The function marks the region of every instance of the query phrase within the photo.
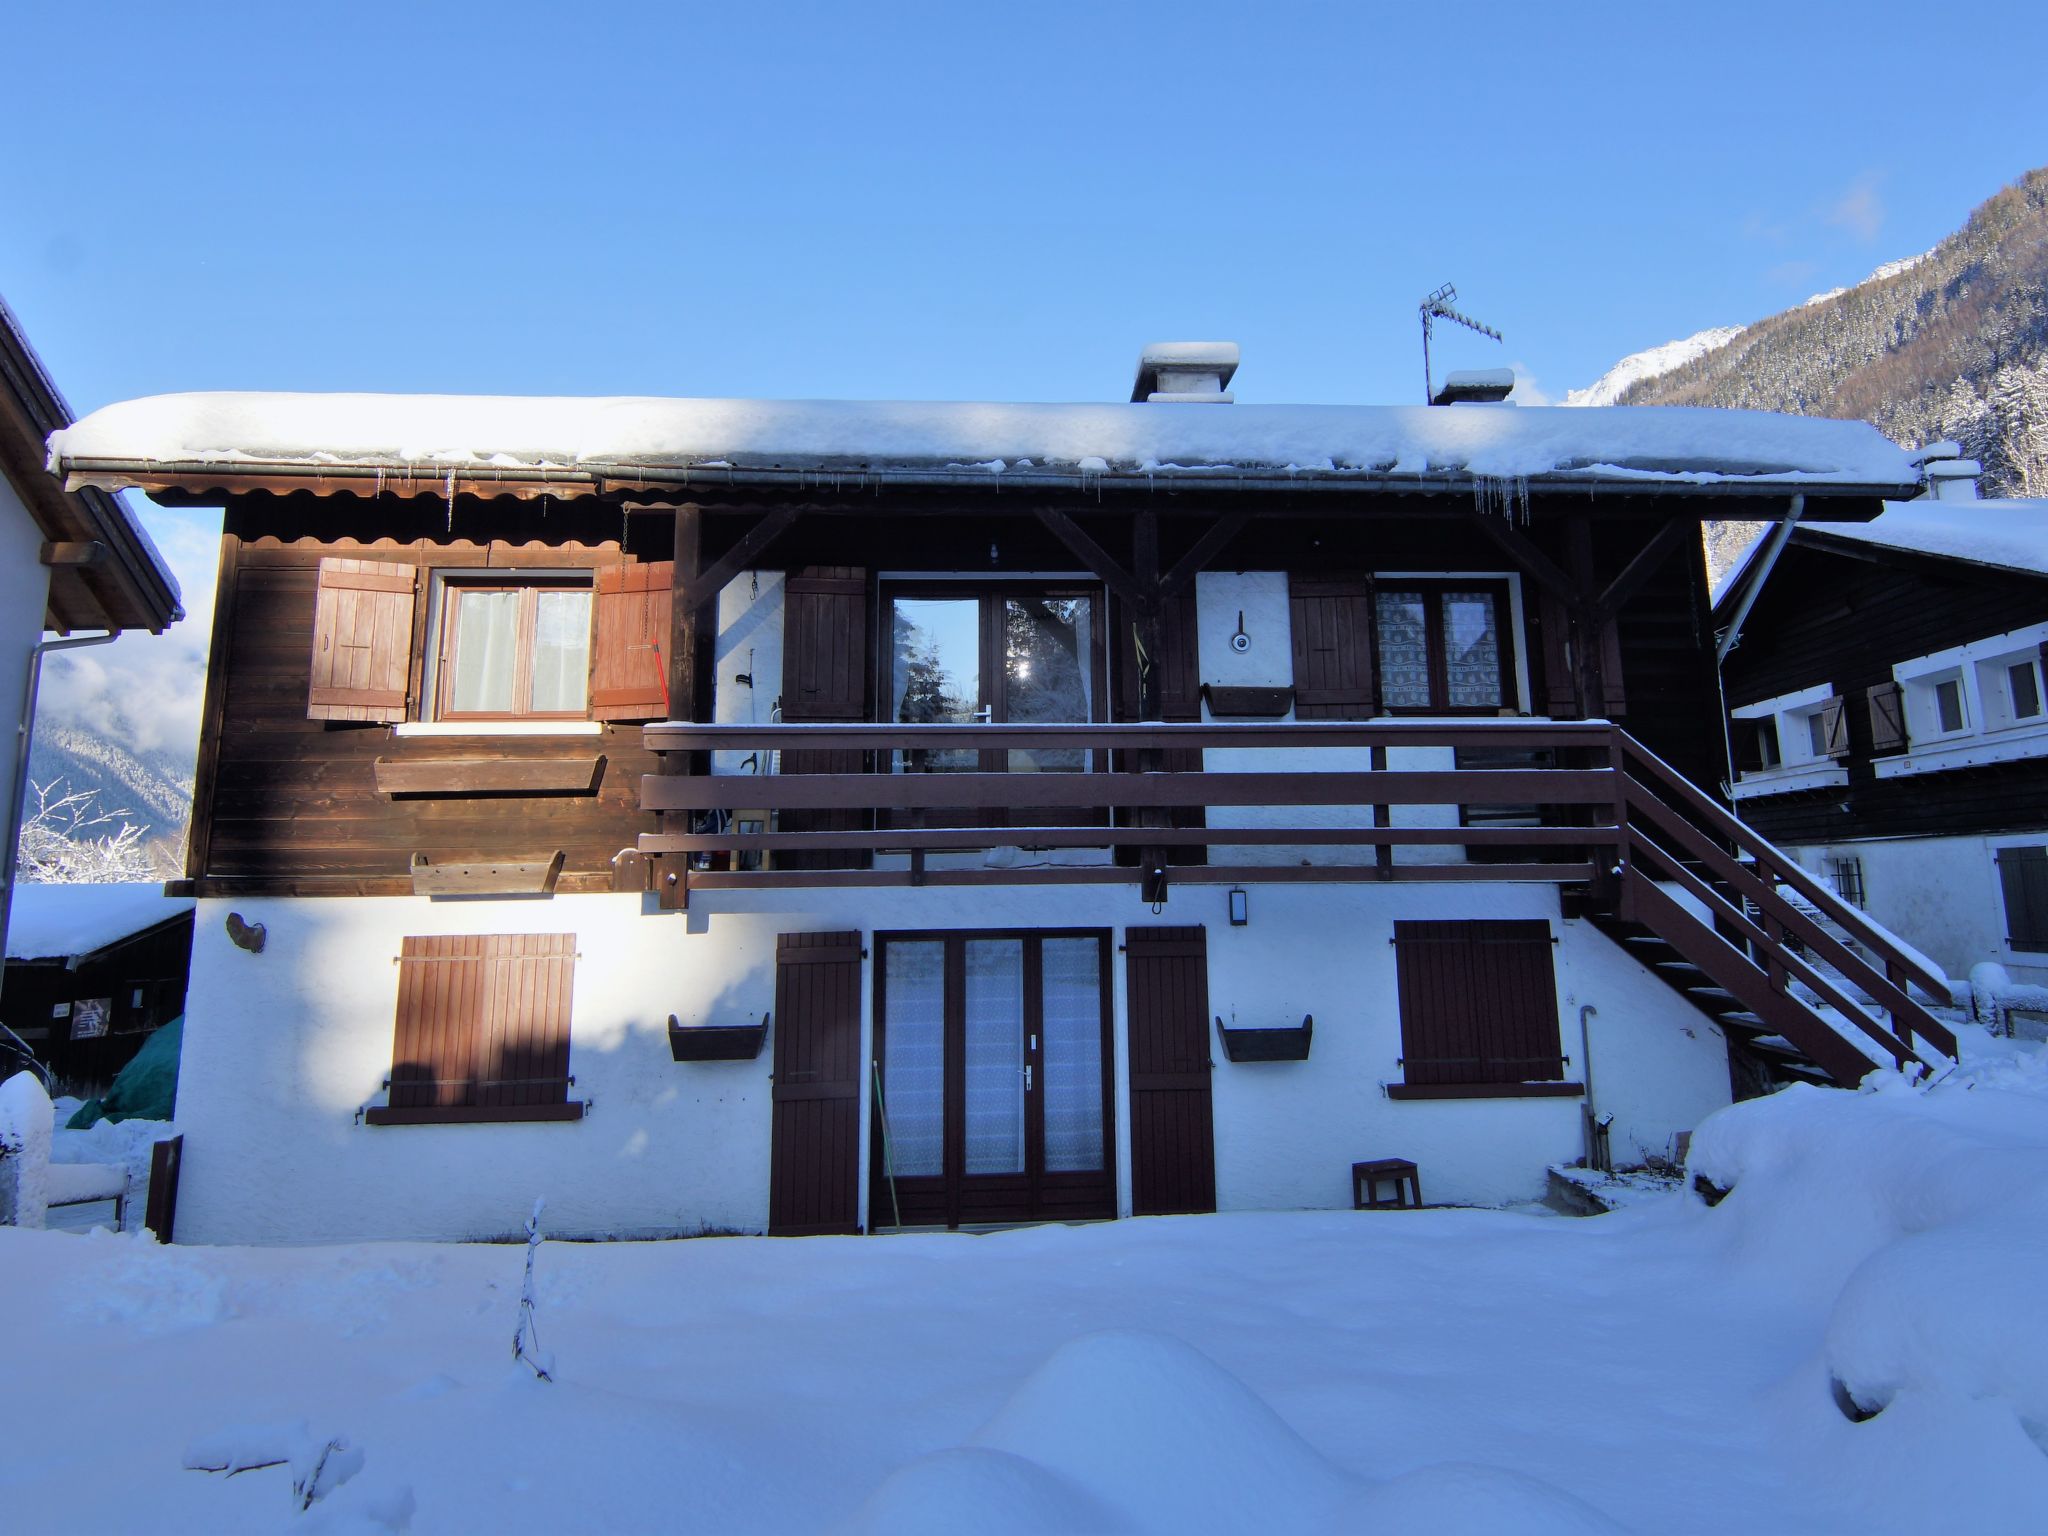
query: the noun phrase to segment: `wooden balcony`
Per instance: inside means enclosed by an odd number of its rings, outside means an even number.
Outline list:
[[[737,751],[785,769],[829,765],[841,771],[648,775],[642,780],[641,807],[694,825],[640,836],[642,854],[720,855],[721,869],[691,871],[692,885],[957,884],[1138,881],[1166,866],[1174,882],[1349,880],[1585,881],[1594,875],[1591,848],[1617,845],[1620,792],[1611,726],[1487,719],[1473,722],[909,726],[829,723],[769,726],[661,724],[645,728],[646,747],[663,755]],[[1092,764],[1088,771],[887,772],[892,763],[969,750],[986,766],[1019,754],[1057,752]],[[1137,862],[1011,864],[996,869],[935,866],[930,856],[998,848],[1041,854],[1081,849],[1137,851]],[[1439,824],[1466,808],[1511,808],[1532,825],[1395,825],[1395,807],[1437,807]],[[823,853],[858,856],[864,869],[734,869],[736,856],[758,852],[779,864]],[[1405,755],[1416,748],[1518,760],[1513,766],[1419,768]],[[1400,848],[1465,849],[1460,861],[1402,862],[1394,854]],[[1301,849],[1292,862],[1231,862],[1232,850]],[[739,832],[735,811],[775,816],[777,828]],[[1244,752],[1258,758],[1219,771],[1214,755]],[[1206,863],[1170,862],[1185,850],[1202,850]],[[1332,852],[1368,850],[1368,862]],[[827,818],[858,826],[808,827]]]

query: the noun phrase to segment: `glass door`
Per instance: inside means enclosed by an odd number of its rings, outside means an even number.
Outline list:
[[[870,1221],[877,1227],[977,1224],[1114,1215],[1106,933],[891,935],[878,938]]]

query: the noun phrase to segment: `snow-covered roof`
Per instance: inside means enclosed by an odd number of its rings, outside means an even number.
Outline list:
[[[2038,575],[2048,575],[2048,499],[1999,498],[1970,501],[1919,500],[1889,503],[1880,517],[1865,524],[1831,524],[1825,531],[1826,537]]]
[[[1032,404],[228,393],[159,396],[108,406],[50,437],[51,464],[77,484],[122,486],[289,476],[316,489],[349,489],[366,476],[456,480],[525,480],[567,496],[640,473],[700,483],[794,474],[904,480],[986,476],[991,484],[1204,480],[1310,482],[1437,488],[1488,480],[1743,490],[1783,487],[1900,495],[1918,489],[1920,476],[1908,454],[1865,423],[1756,412],[1681,408],[1463,410],[1459,408],[1249,405],[1194,409],[1175,404]]]
[[[90,954],[195,907],[193,898],[165,897],[161,882],[94,884],[70,883],[16,883],[13,892],[6,938],[6,958],[13,960],[58,959]]]

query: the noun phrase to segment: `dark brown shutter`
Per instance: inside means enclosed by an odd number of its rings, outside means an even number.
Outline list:
[[[543,1118],[533,1111],[566,1106],[575,941],[574,934],[407,936],[402,944],[388,1113],[369,1112],[373,1123],[444,1118],[473,1120]]]
[[[866,573],[862,569],[811,567],[791,575],[785,581],[783,719],[788,722],[868,720],[867,662],[868,642]],[[782,831],[857,831],[872,824],[872,812],[848,810],[782,811],[777,824]],[[860,750],[782,752],[779,772],[851,774],[863,771],[866,759]],[[776,853],[773,860],[777,868],[859,868],[866,856],[854,852]]]
[[[311,719],[401,723],[406,720],[418,568],[409,564],[327,556],[319,561],[307,715]]]
[[[1872,750],[1874,754],[1894,753],[1905,750],[1908,744],[1902,689],[1895,680],[1869,687],[1867,696],[1872,736]]]
[[[591,717],[602,720],[643,720],[667,718],[671,711],[667,693],[667,666],[664,652],[670,630],[674,565],[670,561],[602,566],[595,572],[589,710]]]
[[[1289,574],[1291,635],[1296,717],[1302,720],[1366,720],[1378,712],[1372,607],[1369,583],[1360,577],[1321,577]]]
[[[1836,696],[1825,701],[1820,712],[1824,756],[1837,759],[1848,756],[1850,748],[1848,734],[1845,698]]]
[[[778,938],[776,999],[771,1031],[774,1040],[769,1227],[771,1236],[857,1232],[858,1148],[863,1079],[860,1051],[861,1015],[861,934],[856,932],[782,934]]]
[[[1603,710],[1607,718],[1618,721],[1627,714],[1627,706],[1619,619],[1610,617],[1602,626],[1600,639],[1601,649],[1601,671],[1603,691]]]
[[[1580,717],[1576,684],[1569,651],[1569,614],[1565,605],[1546,588],[1541,588],[1538,603],[1538,618],[1543,666],[1545,713],[1555,720]]]
[[[1549,924],[1545,920],[1401,921],[1394,923],[1404,1079],[1408,1085],[1493,1084],[1560,1080],[1563,1074]]]
[[[2008,947],[2017,950],[2036,952],[2048,950],[2048,846],[2004,847],[1996,853],[2006,917]]]
[[[1129,1030],[1133,1205],[1136,1215],[1212,1212],[1216,1203],[1205,929],[1201,927],[1133,926],[1126,931],[1126,972]]]
[[[1161,654],[1155,661],[1161,720],[1168,722],[1199,722],[1202,716],[1197,596],[1192,583],[1165,601],[1161,617]],[[1139,718],[1139,683],[1135,625],[1129,606],[1119,601],[1115,606],[1118,644],[1116,690],[1119,719],[1134,721]]]
[[[1734,761],[1733,765],[1738,773],[1753,773],[1761,770],[1764,765],[1759,721],[1753,718],[1743,717],[1731,719],[1731,743]]]

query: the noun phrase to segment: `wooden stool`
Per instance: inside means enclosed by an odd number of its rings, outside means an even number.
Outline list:
[[[1354,1163],[1352,1167],[1354,1209],[1414,1209],[1422,1206],[1417,1165],[1406,1159],[1388,1158]],[[1391,1189],[1391,1196],[1381,1196],[1382,1185]]]

